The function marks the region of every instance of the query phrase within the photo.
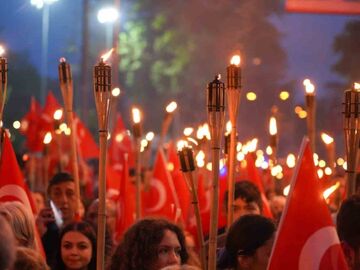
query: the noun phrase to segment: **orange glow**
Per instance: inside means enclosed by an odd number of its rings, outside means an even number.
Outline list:
[[[43,142],[45,144],[49,144],[52,140],[52,136],[51,132],[47,132],[44,137]]]
[[[53,115],[54,120],[60,120],[62,117],[63,113],[62,109],[59,109],[55,111]]]
[[[139,109],[135,107],[132,110],[133,122],[136,124],[140,123],[141,119],[141,113]]]
[[[189,146],[188,145],[187,141],[183,140],[181,140],[177,142],[177,150],[180,151],[185,147]]]
[[[193,133],[194,129],[191,127],[186,127],[183,132],[183,133],[185,136],[189,136]]]
[[[110,50],[101,56],[101,59],[105,62],[107,60],[108,60],[112,53],[114,49],[115,48],[111,48]]]
[[[241,58],[240,55],[233,55],[230,62],[232,66],[233,65],[239,66],[241,62]]]
[[[340,184],[340,182],[337,182],[337,183],[327,189],[323,192],[323,196],[325,200],[326,199],[339,188]]]
[[[120,95],[121,91],[119,87],[117,87],[113,89],[111,93],[112,93],[112,96],[117,97]]]
[[[230,119],[226,124],[226,133],[229,134],[231,132],[232,126]]]
[[[305,79],[303,82],[304,87],[305,85],[305,90],[307,94],[314,94],[315,90],[315,86],[313,85],[309,79]]]
[[[360,91],[360,83],[356,82],[354,84],[354,88],[356,91]]]
[[[152,133],[151,131],[147,133],[145,137],[147,141],[152,141],[153,140],[155,135],[153,131]]]
[[[323,132],[321,133],[321,137],[323,141],[326,145],[330,144],[334,142],[334,139],[330,136],[327,134]]]
[[[269,131],[270,135],[276,135],[277,133],[277,126],[276,119],[275,117],[271,117],[270,119],[269,126]]]
[[[0,56],[2,56],[5,52],[5,51],[4,47],[0,45]]]
[[[173,101],[167,105],[166,110],[168,113],[172,113],[175,109],[176,111],[177,105],[178,104],[174,101]]]

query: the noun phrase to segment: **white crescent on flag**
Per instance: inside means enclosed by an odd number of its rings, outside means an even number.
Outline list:
[[[163,208],[166,202],[167,196],[164,184],[159,180],[155,178],[152,178],[150,182],[150,185],[157,190],[157,192],[159,196],[159,198],[157,202],[154,206],[150,207],[147,208],[147,211],[150,212],[154,212],[158,211],[162,208]]]
[[[7,196],[10,196],[15,197],[21,202],[32,212],[32,210],[30,202],[26,193],[24,189],[18,185],[8,184],[10,185],[4,185],[4,186],[0,188],[0,198]]]
[[[321,261],[325,253],[328,249],[334,245],[339,244],[339,240],[334,226],[328,226],[320,229],[315,232],[308,238],[303,247],[300,254],[299,259],[299,270],[320,269]]]

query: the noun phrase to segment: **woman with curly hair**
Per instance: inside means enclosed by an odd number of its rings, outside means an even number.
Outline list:
[[[60,270],[76,270],[74,269],[83,270],[96,270],[96,236],[95,232],[93,228],[89,223],[81,221],[82,222],[74,222],[67,225],[61,230],[60,237],[60,246],[58,246],[58,255],[56,258],[56,266],[51,269]]]
[[[188,254],[186,249],[184,233],[178,226],[163,219],[143,219],[136,223],[128,229],[116,250],[111,265],[111,270],[157,270],[170,265],[181,265],[186,263],[188,259]]]

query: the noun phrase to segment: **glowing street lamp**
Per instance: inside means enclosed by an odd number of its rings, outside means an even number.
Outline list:
[[[108,47],[112,47],[112,43],[113,33],[112,34],[113,28],[113,24],[118,20],[120,15],[119,14],[118,10],[114,7],[104,7],[99,10],[97,14],[97,18],[100,23],[106,25],[106,46]]]

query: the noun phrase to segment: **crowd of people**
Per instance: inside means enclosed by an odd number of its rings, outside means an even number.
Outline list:
[[[38,197],[36,201],[40,209],[35,217],[21,202],[13,201],[0,203],[0,269],[8,270],[27,269],[53,269],[58,270],[81,269],[96,270],[97,236],[97,218],[98,200],[94,201],[80,213],[80,217],[75,216],[79,202],[75,192],[75,183],[73,178],[69,173],[60,172],[53,176],[48,184],[47,195]],[[132,225],[122,236],[117,243],[114,236],[114,206],[108,201],[107,206],[108,211],[106,236],[105,261],[106,269],[113,270],[120,270],[201,269],[198,253],[199,249],[195,246],[193,236],[185,231],[181,224],[176,224],[163,218],[143,218]],[[275,218],[271,219],[263,216],[263,202],[258,188],[249,181],[240,181],[235,184],[234,217],[234,222],[227,230],[219,228],[217,248],[218,246],[217,269],[266,269],[276,234],[277,226],[281,212],[281,207],[274,208],[273,214]],[[351,270],[360,269],[360,195],[354,195],[343,201],[336,218],[336,225],[338,233],[348,265]]]

